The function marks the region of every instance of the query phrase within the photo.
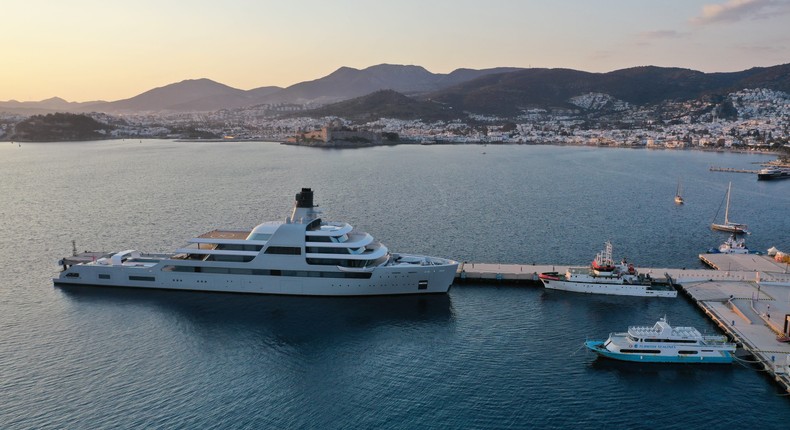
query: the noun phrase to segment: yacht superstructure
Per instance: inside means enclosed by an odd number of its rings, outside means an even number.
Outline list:
[[[213,230],[190,240],[188,245],[170,254],[147,254],[134,250],[121,251],[88,261],[70,265],[68,259],[61,260],[64,270],[53,281],[57,284],[68,284],[268,294],[332,296],[446,293],[452,284],[458,263],[452,260],[434,257],[391,253],[386,246],[377,241],[369,234],[355,229],[345,222],[323,222],[313,202],[313,191],[309,188],[303,188],[296,196],[293,212],[283,221],[264,222],[251,230]]]

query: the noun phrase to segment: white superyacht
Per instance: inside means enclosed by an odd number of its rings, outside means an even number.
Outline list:
[[[85,258],[65,258],[59,262],[64,270],[53,280],[56,285],[83,285],[291,295],[346,296],[447,293],[453,281],[459,262],[443,258],[392,253],[369,234],[355,229],[347,223],[321,221],[319,212],[313,204],[313,191],[308,187],[297,193],[292,214],[283,221],[264,222],[251,230],[215,230],[191,239],[189,245],[170,254],[147,254],[132,250]]]

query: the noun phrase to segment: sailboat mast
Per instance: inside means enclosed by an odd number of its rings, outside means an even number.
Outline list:
[[[725,217],[725,225],[729,224],[728,215],[729,205],[730,201],[731,181],[728,186],[727,199],[726,198]]]

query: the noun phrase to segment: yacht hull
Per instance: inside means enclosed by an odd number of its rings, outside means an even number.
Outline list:
[[[337,277],[246,275],[210,273],[189,273],[162,271],[158,267],[146,268],[120,266],[76,265],[53,280],[55,285],[84,285],[100,287],[117,287],[216,292],[314,296],[357,296],[446,293],[452,285],[457,267],[457,262],[448,260],[447,264],[441,265],[398,267],[380,267],[370,272],[370,278],[343,277],[344,272],[319,272]]]
[[[651,354],[647,353],[641,354],[637,352],[627,353],[623,353],[609,350],[604,347],[605,341],[597,341],[586,341],[585,344],[587,348],[602,357],[615,360],[633,362],[660,363],[686,363],[693,364],[710,363],[727,364],[733,362],[733,357],[731,353],[727,351],[716,351],[708,355],[692,356],[683,356],[662,350],[660,354]]]

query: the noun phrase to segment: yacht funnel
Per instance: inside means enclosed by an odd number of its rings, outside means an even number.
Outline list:
[[[313,202],[313,191],[309,188],[302,188],[301,192],[297,193],[295,198],[296,207],[301,208],[310,208],[314,207]]]

